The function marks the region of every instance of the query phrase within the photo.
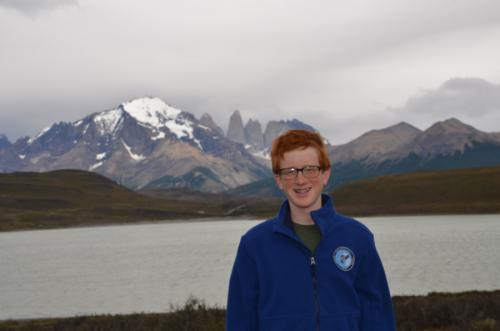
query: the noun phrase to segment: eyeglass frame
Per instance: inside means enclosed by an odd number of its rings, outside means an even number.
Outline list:
[[[284,168],[279,169],[278,172],[277,176],[278,176],[283,180],[289,180],[296,179],[298,176],[299,172],[302,173],[303,177],[306,178],[312,179],[313,178],[317,178],[319,175],[322,169],[322,167],[318,165],[307,165],[301,168],[292,167]],[[317,170],[317,174],[314,176],[309,176],[305,175],[304,170],[308,169],[306,168],[312,168],[316,170]],[[295,170],[294,174],[296,174],[292,177],[284,177],[281,172],[284,170]]]

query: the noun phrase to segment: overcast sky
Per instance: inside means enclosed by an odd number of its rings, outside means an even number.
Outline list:
[[[484,131],[500,132],[500,0],[354,0],[348,1],[326,0],[303,1],[293,0],[185,0],[181,1],[149,0],[0,0],[0,133],[6,134],[11,141],[26,135],[32,136],[45,127],[59,121],[74,121],[92,113],[112,108],[127,100],[147,95],[158,96],[171,105],[199,116],[207,111],[225,131],[231,112],[239,109],[245,122],[251,117],[265,125],[269,120],[297,118],[315,127],[334,144],[344,143],[371,129],[381,128],[404,121],[423,129],[440,120],[455,117]]]

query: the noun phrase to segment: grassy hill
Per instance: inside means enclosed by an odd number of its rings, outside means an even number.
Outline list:
[[[366,180],[362,180],[350,183],[336,189],[332,192],[337,209],[344,214],[355,215],[424,214],[434,214],[445,213],[449,214],[476,213],[500,213],[500,167],[491,167],[428,172],[419,172],[408,174],[388,175]]]
[[[275,207],[266,208],[262,201],[256,200],[239,199],[232,197],[178,190],[150,190],[140,194],[117,184],[113,181],[96,173],[77,170],[60,170],[43,173],[22,173],[0,174],[0,231],[24,229],[32,229],[133,222],[159,220],[248,215],[252,210],[252,215],[267,214]]]
[[[0,174],[0,230],[26,229],[98,224],[142,220],[177,218],[193,216],[193,213],[187,213],[177,206],[161,200],[145,197],[127,189],[104,177],[94,173],[76,170],[62,170],[44,173],[22,173]]]

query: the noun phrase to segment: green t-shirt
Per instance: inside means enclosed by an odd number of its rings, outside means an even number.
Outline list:
[[[310,250],[313,254],[321,238],[321,234],[318,228],[315,224],[309,225],[303,225],[292,222],[293,229],[297,235]]]

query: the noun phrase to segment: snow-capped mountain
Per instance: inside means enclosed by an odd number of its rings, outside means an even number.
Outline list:
[[[80,120],[70,123],[61,122],[44,129],[35,137],[18,141],[17,146],[10,148],[9,160],[1,158],[1,166],[4,170],[41,171],[72,168],[98,172],[132,188],[139,188],[162,179],[161,186],[186,186],[200,190],[219,191],[245,184],[262,178],[268,174],[267,169],[253,158],[243,147],[228,140],[218,130],[203,124],[191,114],[168,105],[159,98],[145,97],[123,103],[116,108],[92,114]],[[191,183],[165,180],[167,178],[177,178],[183,176],[191,177]],[[214,123],[209,116],[204,115],[204,122]]]

